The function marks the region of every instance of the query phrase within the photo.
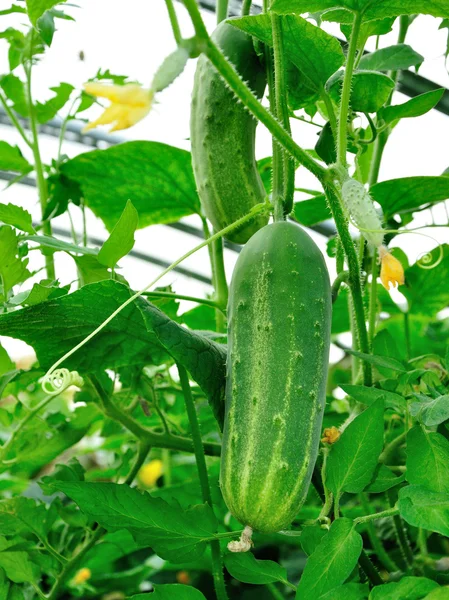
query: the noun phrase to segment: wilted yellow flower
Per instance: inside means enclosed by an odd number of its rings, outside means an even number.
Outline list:
[[[73,579],[73,583],[76,585],[79,585],[84,583],[91,578],[91,570],[88,568],[80,568],[82,569],[78,570]]]
[[[139,479],[144,486],[150,487],[154,485],[163,472],[163,464],[161,460],[156,459],[151,461],[142,467],[139,472]]]
[[[388,291],[390,288],[390,282],[395,289],[399,285],[404,284],[404,271],[402,265],[399,260],[392,255],[383,245],[379,250],[379,254],[381,261],[381,266],[380,277],[383,285]]]
[[[329,428],[325,428],[323,432],[323,437],[321,440],[322,443],[326,443],[331,444],[335,443],[340,438],[341,434],[337,427],[333,426]]]
[[[111,132],[128,128],[134,125],[145,117],[149,112],[151,108],[154,95],[154,91],[143,89],[140,85],[136,84],[114,85],[95,82],[84,83],[84,88],[87,93],[94,96],[107,99],[111,101],[111,105],[105,109],[102,115],[96,120],[87,124],[83,129],[84,133],[100,125],[112,124]]]

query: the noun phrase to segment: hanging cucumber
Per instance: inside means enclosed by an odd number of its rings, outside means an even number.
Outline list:
[[[317,455],[324,409],[331,322],[331,293],[328,273],[321,251],[301,227],[291,222],[276,222],[265,227],[254,235],[239,255],[232,278],[228,308],[229,321],[226,402],[226,409],[221,468],[221,489],[230,512],[244,525],[262,532],[276,532],[288,526],[297,514],[306,496]]]
[[[256,121],[230,90],[204,54],[199,58],[195,78],[192,100],[190,130],[194,173],[203,210],[217,231],[247,214],[253,206],[265,200],[266,193],[255,162],[255,139]],[[266,84],[265,72],[254,49],[252,38],[224,21],[216,28],[212,38],[257,96],[262,97]],[[233,231],[226,237],[231,241],[242,244],[267,223],[267,216],[257,216],[242,227]]]

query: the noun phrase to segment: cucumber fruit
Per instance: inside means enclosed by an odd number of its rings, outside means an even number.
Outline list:
[[[220,230],[246,215],[253,206],[264,201],[266,194],[255,160],[255,139],[256,121],[235,96],[206,57],[202,55],[199,59],[196,71],[192,98],[190,127],[192,162],[200,200],[205,214],[216,230]],[[224,21],[214,31],[212,38],[257,96],[262,97],[266,84],[266,74],[254,49],[252,38]],[[231,241],[242,244],[267,223],[267,216],[258,216],[226,236]]]
[[[275,222],[258,231],[244,247],[238,258],[231,282],[228,309],[228,338],[226,406],[220,481],[223,496],[230,511],[241,523],[261,532],[276,532],[288,526],[297,514],[306,496],[317,455],[325,403],[325,391],[330,340],[331,312],[331,292],[328,272],[320,250],[304,230],[292,222]]]

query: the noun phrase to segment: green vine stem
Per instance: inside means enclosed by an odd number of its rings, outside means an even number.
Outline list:
[[[24,68],[26,76],[26,97],[28,106],[30,127],[32,139],[31,146],[34,159],[34,164],[36,175],[36,180],[42,216],[43,217],[45,213],[48,201],[48,193],[47,182],[45,178],[43,165],[40,152],[36,111],[32,98],[31,86],[32,66],[32,57],[30,56],[29,61],[24,64]],[[53,252],[43,251],[45,259],[46,269],[48,279],[55,280],[56,276],[55,271]],[[51,222],[48,220],[43,223],[42,228],[45,235],[52,236]],[[30,50],[33,45],[33,35],[31,32],[30,45]]]
[[[224,20],[228,17],[228,6],[229,0],[217,0],[216,11],[216,16],[217,24],[221,23]]]
[[[274,78],[274,90],[270,90],[270,99],[272,91],[274,94],[275,116],[283,126],[286,132],[291,136],[291,131],[288,107],[287,104],[287,86],[285,78],[286,68],[281,17],[273,12],[270,13],[273,38]],[[295,183],[295,165],[288,152],[284,149],[279,148],[278,142],[274,142],[280,151],[282,161],[277,176],[273,173],[273,194],[275,210],[275,217],[278,212],[278,220],[282,219],[291,212],[292,208]]]
[[[354,18],[345,68],[340,105],[338,129],[337,148],[337,163],[343,166],[347,165],[346,159],[347,143],[347,126],[351,89],[352,78],[354,69],[354,64],[357,50],[358,38],[362,21],[362,16],[360,12],[356,12]]]
[[[244,16],[248,16],[250,13],[252,2],[252,0],[243,0],[242,5],[241,14],[242,18]]]
[[[369,557],[366,553],[364,549],[362,549],[359,559],[359,565],[362,569],[374,587],[375,586],[382,585],[384,582],[379,573],[371,561]]]
[[[377,513],[370,514],[354,519],[354,524],[358,524],[367,523],[378,519],[390,517],[399,514],[399,510],[397,507],[393,507]]]
[[[357,255],[347,224],[338,195],[334,187],[325,182],[325,193],[336,225],[340,240],[346,256],[348,267],[348,282],[351,290],[358,341],[358,346],[363,353],[369,353],[369,349],[368,336],[366,326],[359,261]],[[368,386],[372,386],[372,371],[371,366],[365,361],[362,362],[364,385]]]
[[[33,144],[29,139],[23,128],[13,112],[8,105],[6,100],[2,93],[0,93],[0,101],[11,122],[15,127],[25,143],[33,150]]]
[[[348,271],[341,271],[337,276],[332,285],[331,291],[332,303],[334,303],[337,299],[340,290],[343,283],[347,283],[349,275]]]
[[[378,270],[377,257],[378,259],[377,249],[373,248],[373,254],[371,260],[371,279],[369,299],[369,346],[372,350],[373,341],[376,327],[377,317],[377,284]]]
[[[291,136],[286,132],[284,128],[269,111],[265,109],[223,54],[209,37],[197,5],[196,0],[183,0],[192,21],[200,47],[235,94],[255,117],[266,126],[270,132],[287,151],[320,180],[325,180],[328,170],[322,166],[303,149],[295,143]]]
[[[228,286],[226,276],[224,261],[224,254],[223,241],[221,238],[214,241],[212,245],[212,252],[214,264],[215,277],[216,305],[217,306],[216,317],[217,331],[221,332],[225,332],[226,328],[226,310],[228,298]]]
[[[173,2],[173,0],[165,0],[165,2],[171,26],[176,43],[179,46],[182,41],[182,37],[179,24]]]
[[[203,502],[209,505],[213,511],[213,506],[202,439],[197,414],[190,387],[189,379],[186,369],[178,363],[177,366],[191,430],[194,449]],[[213,577],[217,600],[227,600],[228,597],[224,580],[221,553],[219,541],[216,539],[210,541],[212,560]]]
[[[119,410],[105,392],[98,379],[92,374],[89,379],[100,401],[100,407],[107,416],[120,423],[140,440],[146,442],[153,447],[160,448],[165,448],[178,451],[192,453],[194,452],[194,445],[191,439],[171,434],[158,432],[143,426],[132,418],[131,416]],[[215,456],[219,456],[221,452],[221,445],[213,442],[204,442],[204,450],[207,455]]]
[[[398,513],[393,518],[394,527],[399,547],[406,567],[409,568],[413,564],[414,560],[414,556],[410,546],[406,531],[401,517]],[[387,492],[387,496],[391,505],[395,503],[394,490],[390,490]]]

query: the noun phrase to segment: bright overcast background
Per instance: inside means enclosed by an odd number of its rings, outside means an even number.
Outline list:
[[[75,18],[75,22],[58,20],[56,34],[51,48],[35,70],[32,93],[39,100],[47,100],[51,95],[49,88],[65,81],[79,88],[101,68],[117,74],[123,74],[148,86],[156,70],[166,56],[175,48],[164,0],[78,0],[77,7],[65,5],[64,10]],[[387,146],[380,173],[380,180],[413,175],[440,175],[449,165],[449,118],[434,110],[422,117],[403,120],[395,129]],[[195,63],[192,59],[182,75],[166,90],[157,97],[157,104],[146,119],[129,130],[120,133],[118,140],[151,140],[189,149],[189,109]],[[419,73],[444,87],[449,87],[449,80],[444,57],[448,30],[437,30],[441,20],[424,16],[416,19],[410,27],[406,42],[426,58]],[[153,226],[137,232],[135,249],[171,262],[198,243],[198,238],[165,226]],[[120,263],[132,288],[143,288],[161,268],[132,257],[126,257]],[[29,210],[37,220],[39,212],[36,189],[19,184],[2,191],[1,203],[13,202]],[[437,242],[417,235],[404,235],[396,238],[394,244],[403,248],[413,263],[420,254],[435,246]],[[202,295],[211,291],[210,286],[172,271],[162,283],[171,283],[178,293]],[[76,270],[70,257],[61,252],[56,254],[57,274],[63,284],[76,280]],[[295,137],[304,148],[314,148],[318,128],[295,121],[293,125]],[[186,261],[185,266],[202,275],[210,276],[207,251],[203,250]],[[416,223],[447,223],[447,215],[441,203],[431,211],[418,215]],[[259,125],[257,136],[257,158],[271,154],[271,140],[264,128]],[[13,128],[0,124],[0,139],[19,145],[27,158],[31,157]],[[48,162],[57,154],[57,138],[43,135],[41,145],[44,160]],[[107,234],[102,222],[89,213],[87,234],[104,240]],[[183,34],[186,38],[193,34],[186,11],[180,3],[175,2]],[[316,189],[317,181],[301,167],[297,172],[297,186]],[[26,22],[25,15],[1,17],[2,30],[9,26],[17,27]],[[89,149],[78,143],[67,141],[62,150],[71,157]],[[6,41],[0,39],[0,73],[8,73]],[[3,340],[14,357],[23,352],[24,344],[17,341]],[[439,242],[448,241],[448,229],[432,229],[427,231]],[[230,278],[237,254],[227,249],[225,256],[227,272]],[[397,29],[381,39],[381,47],[396,43]],[[69,231],[69,222],[65,215],[52,221],[56,227]],[[210,32],[214,27],[215,15],[203,10],[203,15]],[[326,239],[318,234],[311,233],[325,254]],[[76,226],[80,226],[80,215],[76,207],[70,207]],[[38,253],[32,252],[30,268],[39,268]],[[342,37],[336,24],[324,24],[328,31]],[[95,119],[101,108],[94,106],[84,115]],[[200,227],[198,217],[189,217],[184,222]],[[405,102],[406,97],[396,92],[393,103]],[[328,261],[332,279],[334,275],[333,261]],[[80,51],[84,54],[84,60],[80,60]]]

